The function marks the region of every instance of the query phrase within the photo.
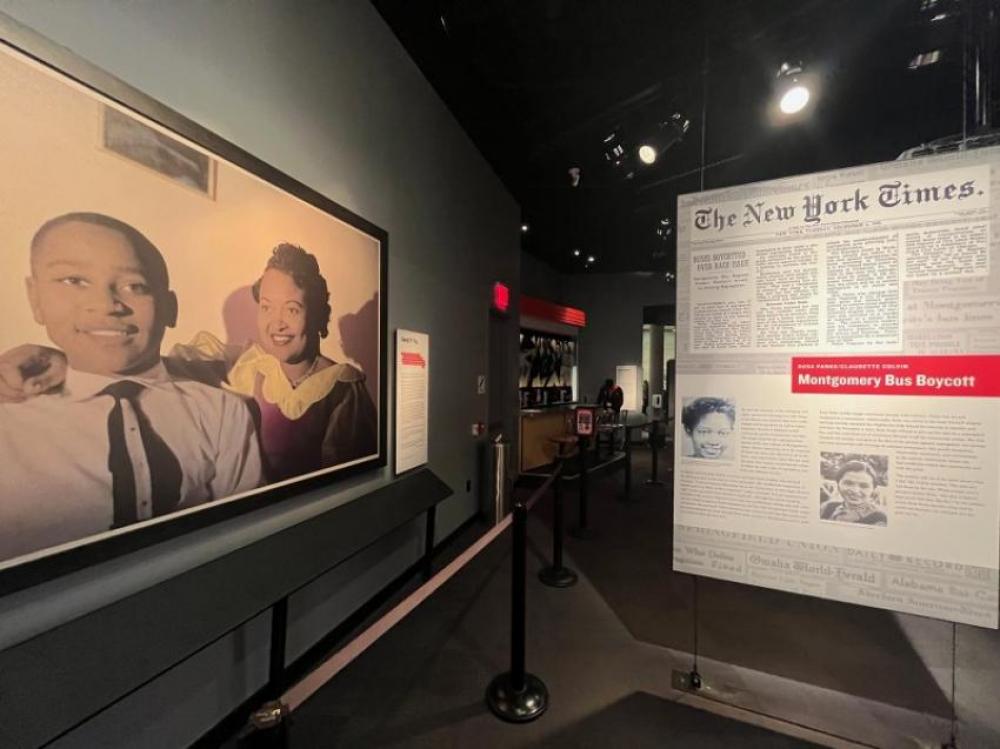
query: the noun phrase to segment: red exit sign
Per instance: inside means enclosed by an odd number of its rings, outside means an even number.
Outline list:
[[[507,312],[510,304],[510,292],[509,287],[502,283],[496,282],[493,286],[493,307],[500,312]]]

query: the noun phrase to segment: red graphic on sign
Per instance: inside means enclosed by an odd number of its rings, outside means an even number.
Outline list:
[[[792,357],[791,388],[793,393],[804,393],[973,397],[1000,397],[1000,355],[968,355],[964,356],[875,356],[853,357]]]
[[[421,354],[414,352],[401,352],[401,363],[405,366],[418,366],[422,368],[426,367],[426,362]]]

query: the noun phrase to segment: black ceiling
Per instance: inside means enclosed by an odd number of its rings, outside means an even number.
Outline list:
[[[520,204],[530,229],[523,237],[525,249],[565,272],[584,271],[586,255],[597,256],[592,271],[673,271],[675,250],[673,233],[662,239],[657,232],[661,219],[674,216],[677,194],[788,175],[892,159],[907,148],[961,131],[963,114],[962,0],[373,0],[374,4]],[[775,74],[785,60],[802,61],[822,86],[812,112],[797,123],[776,127],[768,120]],[[602,140],[616,128],[625,142],[633,146],[676,111],[691,121],[686,135],[648,168],[637,163],[613,170],[604,157]],[[918,53],[942,49],[940,62],[911,71],[909,63]],[[581,169],[580,185],[572,188],[569,168]]]

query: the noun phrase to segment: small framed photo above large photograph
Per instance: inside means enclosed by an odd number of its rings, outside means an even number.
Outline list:
[[[0,594],[278,500],[287,495],[386,463],[386,320],[387,236],[384,231],[153,100],[0,16],[0,236],[0,313]]]
[[[209,197],[214,197],[214,178],[216,161],[207,154],[186,145],[178,139],[147,125],[137,118],[107,105],[103,110],[102,144],[107,150],[154,171],[166,178],[200,192]]]

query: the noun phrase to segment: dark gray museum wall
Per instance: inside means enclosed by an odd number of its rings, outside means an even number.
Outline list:
[[[673,303],[673,290],[662,276],[633,273],[606,274],[595,273],[566,276],[566,303],[586,311],[588,325],[579,333],[580,354],[579,381],[582,399],[595,399],[604,379],[615,376],[615,369],[617,365],[642,364],[643,307]]]
[[[523,294],[557,303],[566,304],[565,296],[566,276],[539,258],[527,252],[521,252],[521,290]]]
[[[455,492],[438,511],[437,535],[440,539],[478,512],[479,445],[470,432],[473,421],[486,421],[486,396],[476,395],[476,375],[486,371],[490,283],[500,280],[519,292],[519,209],[371,5],[364,0],[234,0],[153,2],[29,0],[0,0],[1,11],[389,231],[389,362],[397,326],[427,332],[431,340],[430,466]],[[392,435],[389,431],[389,469],[374,472],[0,600],[0,649],[6,648],[250,542],[360,496],[392,479]],[[269,620],[264,615],[133,694],[59,741],[57,746],[181,746],[194,740],[264,683]],[[289,659],[296,657],[420,557],[423,521],[404,527],[303,590],[290,601]],[[392,425],[394,379],[390,367],[389,392],[384,412]],[[510,326],[510,362],[516,362],[516,323]],[[509,395],[512,419],[517,395]]]

